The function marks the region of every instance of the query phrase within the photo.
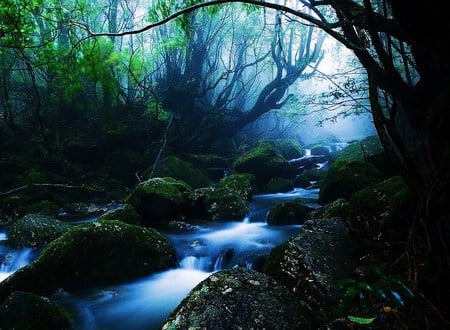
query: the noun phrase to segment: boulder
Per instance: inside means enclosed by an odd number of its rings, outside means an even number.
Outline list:
[[[271,178],[279,176],[287,178],[292,178],[295,174],[295,169],[270,143],[263,143],[245,153],[235,160],[233,167],[238,173],[249,173],[254,174],[257,185],[262,185],[268,182]]]
[[[174,156],[170,156],[163,159],[158,163],[155,173],[155,177],[171,177],[178,180],[185,182],[194,189],[203,187],[207,187],[211,185],[212,181],[200,170],[188,162],[182,160]]]
[[[335,217],[343,217],[347,215],[349,211],[350,206],[348,201],[342,198],[336,200],[327,204],[312,212],[308,215],[310,219],[327,219]]]
[[[273,193],[286,192],[290,191],[294,189],[294,185],[293,184],[290,180],[278,177],[276,177],[271,179],[268,183],[264,185],[263,192],[268,193]]]
[[[270,225],[281,225],[298,224],[302,224],[306,221],[308,213],[314,210],[314,209],[299,203],[292,201],[283,202],[276,205],[269,210],[267,217],[267,223]]]
[[[161,227],[166,226],[168,222],[180,214],[182,205],[185,201],[184,193],[191,191],[191,188],[185,183],[169,177],[153,178],[138,184],[128,197],[125,199],[125,203],[129,204],[134,207],[137,212],[142,218],[142,225],[146,226]]]
[[[72,329],[69,317],[62,308],[47,298],[35,295],[31,293],[19,291],[16,291],[10,294],[5,301],[0,306],[0,329],[21,329],[25,330],[44,329],[56,329],[60,330],[67,329]]]
[[[294,292],[301,301],[302,306],[311,312],[312,318],[316,329],[325,322],[330,314],[338,304],[343,295],[337,284],[339,280],[347,277],[352,274],[358,263],[358,246],[351,237],[344,222],[339,217],[323,220],[309,220],[303,225],[300,234],[273,249],[268,258],[265,273],[284,284],[290,291]]]
[[[19,270],[0,283],[0,301],[14,291],[20,290],[41,294],[49,294],[60,288],[68,290],[79,289],[99,285],[105,285],[117,283],[152,274],[176,266],[175,249],[165,235],[153,229],[130,225],[119,221],[103,221],[76,226],[57,239],[51,242],[33,263]]]
[[[350,162],[340,161],[334,161],[331,165],[322,183],[319,195],[319,203],[323,204],[331,202],[339,198],[349,199],[352,193],[353,193],[382,180],[382,174],[370,163],[354,161]]]
[[[299,304],[295,296],[282,285],[268,276],[246,268],[236,268],[219,271],[210,276],[195,287],[190,293],[169,316],[162,327],[163,330],[172,329],[288,329],[312,329],[308,320],[307,314]]]
[[[224,188],[209,188],[205,190],[205,198],[203,202],[208,216],[210,219],[231,220],[241,220],[248,214],[250,210],[248,202],[243,199],[239,193],[232,189],[223,187]]]
[[[136,225],[140,225],[142,220],[141,216],[140,216],[132,206],[128,204],[124,204],[117,208],[112,210],[108,211],[99,217],[98,221],[107,220],[117,220],[121,221],[125,223]]]
[[[244,173],[235,173],[227,176],[223,178],[218,182],[217,187],[223,187],[231,189],[238,193],[243,199],[247,200],[251,200],[254,188],[252,182],[254,181],[254,177],[252,174]]]
[[[17,220],[10,226],[9,233],[8,244],[14,248],[30,247],[34,249],[39,249],[62,235],[72,227],[71,225],[55,219],[55,218],[39,214],[29,214]]]

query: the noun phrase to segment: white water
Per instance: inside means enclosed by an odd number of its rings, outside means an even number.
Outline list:
[[[32,249],[28,248],[18,249],[13,249],[6,246],[0,243],[0,282],[2,281],[19,269],[29,264],[32,260],[34,256]],[[9,236],[4,232],[0,232],[0,242],[5,242]]]

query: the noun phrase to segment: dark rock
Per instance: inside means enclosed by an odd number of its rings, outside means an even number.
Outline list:
[[[46,329],[56,329],[60,330],[67,329],[72,329],[71,323],[69,318],[63,309],[47,298],[38,296],[28,292],[14,291],[0,306],[0,329],[21,329],[25,330]]]
[[[250,210],[248,202],[242,198],[240,194],[231,189],[223,187],[225,188],[210,188],[206,190],[206,196],[204,200],[204,203],[207,214],[210,219],[231,220],[241,220],[248,214]]]
[[[267,217],[267,223],[270,225],[279,225],[298,224],[302,224],[306,221],[308,213],[314,210],[314,209],[296,202],[290,201],[288,202],[283,202],[276,205],[269,210]]]
[[[340,218],[333,218],[324,220],[309,220],[303,225],[300,234],[273,249],[268,258],[265,273],[271,276],[285,285],[301,299],[301,304],[311,312],[312,320],[317,327],[325,322],[328,316],[339,302],[342,297],[343,293],[337,286],[338,281],[349,276],[357,266],[358,259],[357,252],[358,247],[349,234],[346,226]]]
[[[350,205],[348,201],[340,197],[339,199],[327,204],[312,212],[308,215],[312,219],[327,219],[335,217],[343,217],[348,214]]]
[[[294,189],[294,185],[293,184],[290,180],[278,177],[274,177],[276,178],[272,178],[267,184],[266,183],[263,189],[263,192],[268,193],[273,193],[286,192],[290,191]]]
[[[331,202],[339,198],[349,199],[352,193],[353,193],[382,180],[382,175],[374,166],[369,163],[353,161],[355,162],[334,161],[331,165],[322,183],[319,195],[319,203],[323,204]]]
[[[136,225],[142,224],[141,223],[142,219],[141,217],[132,206],[128,204],[123,204],[125,205],[122,205],[118,208],[108,211],[99,217],[98,221],[105,220],[116,220],[121,221],[125,223]]]
[[[15,248],[30,247],[36,249],[41,248],[62,235],[69,230],[72,226],[61,221],[56,220],[55,218],[39,214],[29,214],[17,220],[10,226],[8,244]]]
[[[166,236],[153,229],[130,225],[117,221],[103,221],[82,225],[78,225],[48,245],[33,263],[19,270],[0,283],[0,301],[12,292],[19,290],[32,292],[40,294],[49,294],[60,288],[68,290],[85,288],[97,285],[105,285],[133,279],[167,269],[176,265],[175,250]]]
[[[234,173],[236,174],[231,174],[221,179],[218,183],[218,187],[223,187],[231,189],[238,193],[243,199],[247,200],[251,200],[254,189],[252,182],[254,181],[254,177],[252,174],[244,173],[238,174]]]
[[[146,226],[161,227],[166,226],[168,222],[172,220],[180,214],[185,198],[184,194],[192,190],[186,183],[167,177],[162,178],[156,178],[150,179],[137,185],[130,195],[125,199],[125,203],[131,204],[142,218],[142,224]]]
[[[170,221],[168,224],[168,229],[174,232],[180,233],[185,232],[189,232],[198,230],[198,227],[194,225],[181,221]]]
[[[243,268],[218,271],[196,286],[191,292],[170,315],[161,329],[290,329],[312,329],[307,316],[294,295],[282,285],[269,277],[255,271]]]

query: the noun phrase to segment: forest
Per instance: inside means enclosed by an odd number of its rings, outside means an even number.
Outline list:
[[[449,191],[450,143],[448,134],[450,97],[450,23],[439,4],[391,0],[194,0],[182,1],[136,0],[1,0],[0,7],[0,329],[450,329]]]

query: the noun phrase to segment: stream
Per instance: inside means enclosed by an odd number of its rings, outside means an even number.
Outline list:
[[[178,260],[178,268],[172,269],[127,283],[93,288],[70,293],[61,291],[54,295],[55,301],[72,311],[75,318],[76,329],[84,330],[159,329],[165,319],[194,286],[213,273],[222,269],[241,266],[261,271],[266,257],[273,248],[298,233],[301,225],[271,226],[266,225],[266,214],[271,207],[283,201],[299,199],[306,205],[317,208],[318,189],[305,189],[297,188],[287,193],[253,195],[250,214],[239,222],[227,222],[215,221],[197,226],[196,230],[180,233],[164,232],[175,246]],[[0,260],[5,260],[0,267],[0,281],[18,269],[30,263],[36,257],[31,249],[11,250],[1,243],[7,240],[7,233],[3,232],[0,235]]]

